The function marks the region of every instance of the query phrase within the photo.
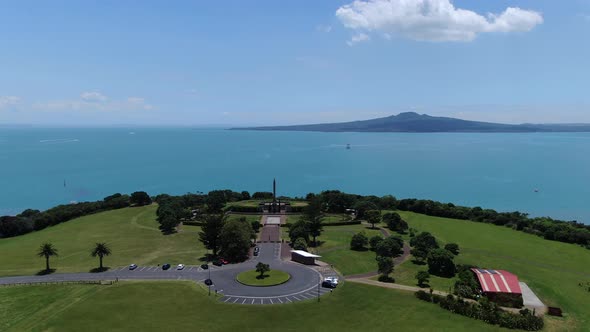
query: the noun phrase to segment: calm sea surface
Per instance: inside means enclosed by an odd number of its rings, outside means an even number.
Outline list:
[[[239,191],[271,191],[273,177],[277,178],[278,194],[298,196],[327,189],[338,189],[352,193],[424,198],[507,211],[518,210],[536,216],[544,215],[590,223],[590,133],[480,134],[324,133],[231,131],[216,129],[117,129],[0,129],[0,215],[17,213],[26,208],[45,209],[52,206],[73,201],[97,200],[116,192],[127,193],[142,189],[151,194],[164,193],[178,194],[227,188]],[[344,149],[349,142],[351,150]]]

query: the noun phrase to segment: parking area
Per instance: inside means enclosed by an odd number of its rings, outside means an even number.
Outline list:
[[[300,301],[316,299],[326,293],[333,291],[332,289],[321,287],[312,287],[312,288],[299,292],[287,295],[280,296],[260,297],[226,295],[219,300],[226,303],[236,304],[255,305],[284,304]]]

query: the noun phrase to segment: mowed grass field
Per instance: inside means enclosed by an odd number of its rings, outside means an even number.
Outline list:
[[[177,281],[166,281],[148,282],[123,282],[110,286],[84,285],[65,285],[0,287],[0,331],[127,331],[131,330],[146,331],[330,331],[504,331],[496,327],[442,310],[438,306],[415,299],[413,293],[349,283],[322,297],[320,302],[312,300],[290,304],[274,305],[237,305],[221,303],[208,296],[205,289],[194,283]]]
[[[199,227],[191,226],[183,226],[178,234],[164,235],[159,231],[155,213],[157,205],[128,208],[100,213],[79,218],[43,230],[12,238],[0,239],[0,276],[17,275],[32,275],[45,268],[45,260],[36,256],[37,249],[43,242],[52,242],[59,252],[59,256],[50,258],[50,266],[56,269],[56,273],[73,272],[86,272],[98,266],[98,259],[90,256],[90,251],[95,242],[106,242],[112,250],[112,255],[104,258],[104,265],[111,267],[123,266],[133,263],[140,265],[154,265],[166,263],[176,264],[181,263],[194,265],[201,264],[199,260],[206,252],[198,237]]]

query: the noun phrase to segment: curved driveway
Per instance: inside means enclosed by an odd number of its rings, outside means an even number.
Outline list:
[[[158,267],[139,267],[132,271],[125,267],[101,273],[84,273],[52,274],[44,276],[29,276],[7,277],[0,278],[0,284],[14,284],[47,282],[128,279],[167,280],[192,280],[201,282],[210,277],[214,284],[210,289],[224,295],[220,300],[227,303],[246,304],[269,304],[286,303],[313,298],[331,290],[319,287],[322,275],[317,270],[301,264],[280,260],[280,243],[260,243],[260,254],[243,263],[226,265],[221,267],[210,266],[209,272],[196,266],[187,266],[184,270],[178,271],[174,266],[169,270],[165,271]],[[261,261],[270,265],[271,269],[278,269],[287,272],[291,275],[291,279],[284,284],[268,287],[255,287],[243,285],[236,281],[236,275],[243,271],[254,269],[256,264]]]

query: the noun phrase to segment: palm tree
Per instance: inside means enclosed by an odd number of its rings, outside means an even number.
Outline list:
[[[103,268],[103,257],[111,254],[111,250],[110,249],[106,243],[96,243],[95,247],[94,248],[91,252],[91,256],[94,257],[98,256],[100,264],[99,269],[102,270]]]
[[[45,257],[46,261],[46,272],[50,272],[49,259],[52,256],[58,256],[58,250],[54,247],[52,243],[46,242],[41,245],[37,253],[38,257]]]

